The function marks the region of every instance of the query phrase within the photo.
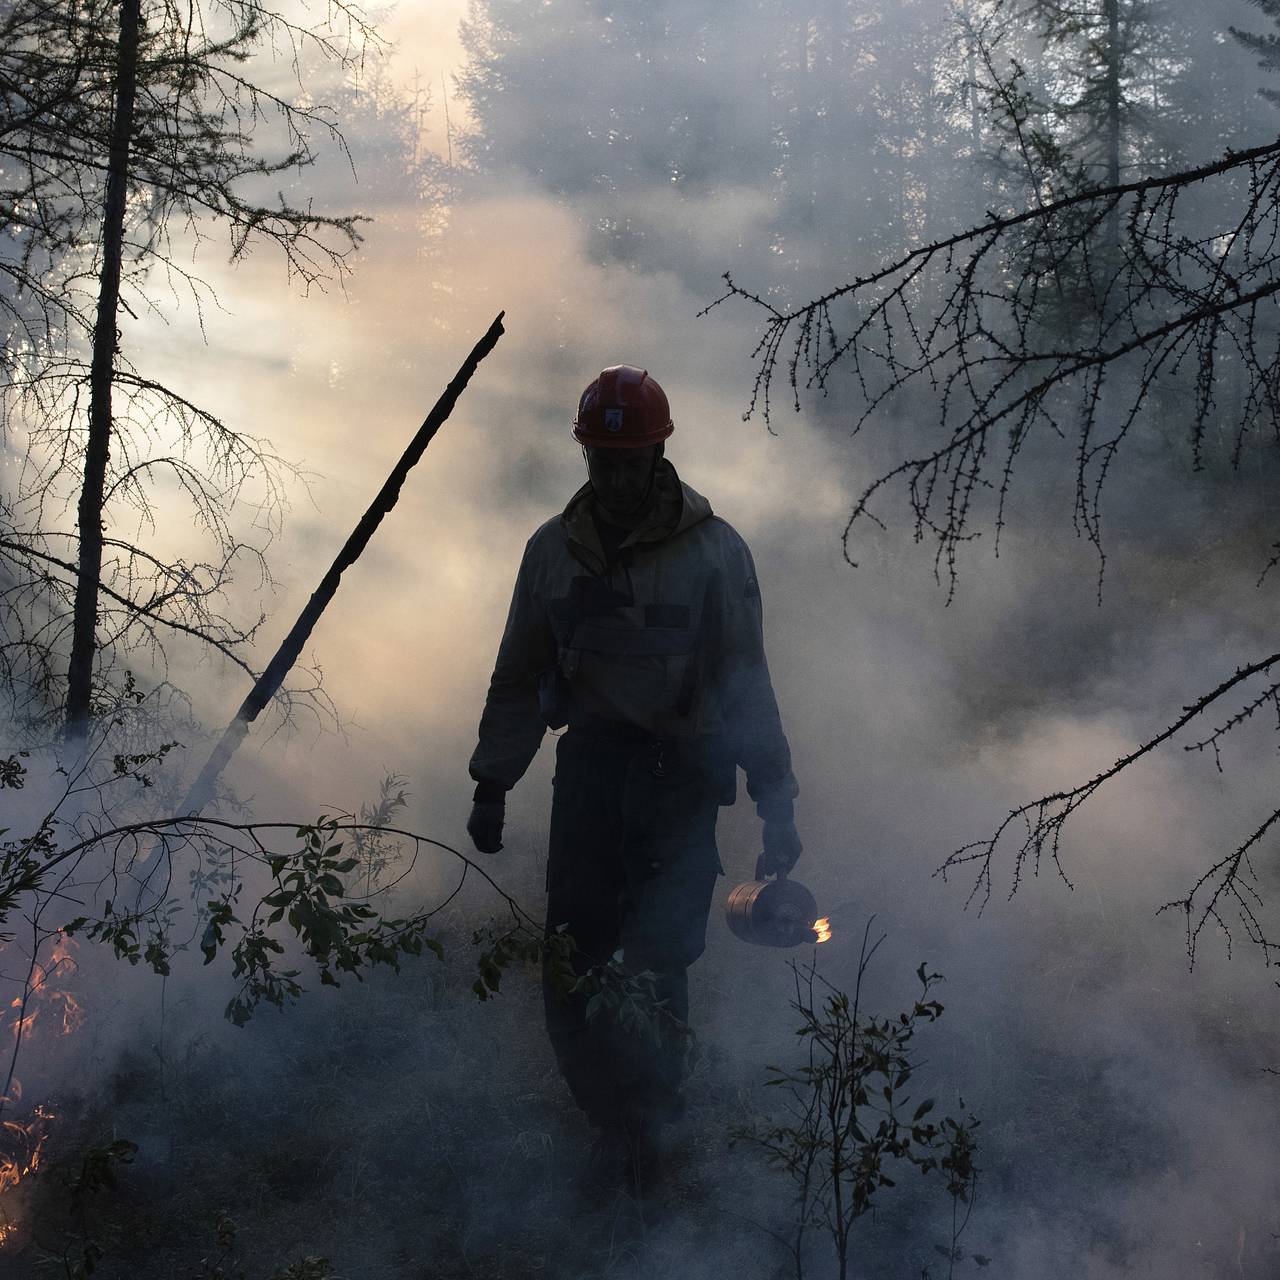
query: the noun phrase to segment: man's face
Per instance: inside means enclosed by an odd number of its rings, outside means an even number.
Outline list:
[[[639,448],[607,448],[587,446],[585,450],[588,472],[598,505],[606,516],[631,517],[638,514],[649,496],[650,484],[659,446]]]

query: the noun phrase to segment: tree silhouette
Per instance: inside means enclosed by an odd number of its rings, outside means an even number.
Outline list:
[[[1190,464],[1196,471],[1219,459],[1237,470],[1250,447],[1267,463],[1280,441],[1280,332],[1274,298],[1280,291],[1280,140],[1172,174],[1083,189],[1016,213],[1004,214],[909,252],[891,263],[794,308],[782,308],[726,276],[726,291],[707,308],[746,301],[764,317],[749,407],[772,420],[780,378],[795,410],[803,392],[849,394],[863,405],[852,417],[855,432],[890,420],[882,410],[910,393],[936,424],[934,438],[884,470],[858,494],[842,537],[846,560],[855,565],[855,537],[867,520],[882,528],[881,503],[895,486],[904,491],[916,539],[933,546],[935,572],[953,598],[962,547],[988,525],[998,541],[1030,441],[1044,435],[1072,443],[1075,524],[1097,551],[1099,594],[1106,566],[1102,524],[1102,498],[1117,456],[1174,404],[1180,406]],[[1019,831],[1010,893],[1017,892],[1024,871],[1048,857],[1065,880],[1059,845],[1064,824],[1098,789],[1156,748],[1216,716],[1221,718],[1185,749],[1218,755],[1222,739],[1263,712],[1280,710],[1280,652],[1257,656],[1194,699],[1162,730],[1084,783],[1040,797],[1015,809],[988,838],[954,851],[940,871],[975,870],[972,900],[989,898],[998,845]],[[1207,923],[1240,928],[1269,961],[1276,944],[1264,925],[1262,892],[1251,859],[1280,816],[1270,803],[1265,814],[1169,908],[1184,912],[1191,960]],[[1045,305],[1060,287],[1059,268],[1081,263],[1080,286],[1067,313]],[[1095,252],[1096,231],[1111,222],[1121,228],[1117,254]],[[1261,577],[1280,566],[1280,540]]]
[[[221,226],[232,262],[267,244],[281,253],[289,277],[308,289],[342,275],[359,236],[356,216],[320,212],[298,187],[298,174],[316,161],[321,143],[344,145],[334,114],[304,93],[303,71],[317,63],[353,74],[377,37],[357,8],[339,2],[316,20],[249,0],[218,0],[206,8],[142,1],[18,0],[0,12],[0,203],[8,213],[0,248],[0,313],[6,329],[0,404],[6,435],[23,441],[0,504],[0,590],[7,604],[0,658],[17,712],[37,721],[61,701],[68,729],[82,735],[124,652],[148,646],[162,666],[165,635],[191,635],[247,669],[244,652],[258,625],[233,622],[225,613],[225,590],[242,564],[266,574],[262,545],[242,542],[232,531],[231,514],[244,500],[256,505],[268,530],[278,516],[290,467],[263,441],[243,433],[149,374],[122,337],[122,320],[160,309],[156,277],[203,309],[214,295],[191,267],[191,254]],[[214,543],[209,559],[181,560],[131,538],[119,513],[154,531],[156,484],[176,487]],[[295,93],[276,74],[254,81],[252,57],[266,49],[291,69]],[[74,502],[75,527],[64,523]]]

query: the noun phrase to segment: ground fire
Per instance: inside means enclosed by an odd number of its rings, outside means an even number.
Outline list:
[[[46,961],[27,962],[27,973],[22,993],[11,1001],[12,1020],[7,1030],[12,1039],[8,1065],[8,1088],[0,1097],[0,1117],[21,1107],[22,1087],[14,1073],[21,1045],[31,1039],[37,1028],[55,1028],[58,1036],[70,1035],[80,1027],[85,1017],[82,1005],[62,984],[76,970],[73,941],[58,934]],[[46,1105],[36,1104],[25,1121],[9,1118],[0,1121],[0,1249],[14,1239],[18,1229],[13,1193],[24,1181],[38,1171],[54,1114]]]
[[[36,1105],[31,1120],[24,1124],[13,1120],[0,1122],[0,1250],[15,1237],[18,1226],[14,1210],[13,1191],[27,1178],[38,1170],[53,1113],[43,1105]],[[5,1100],[6,1105],[19,1102],[22,1088],[16,1082]]]
[[[14,1014],[13,1034],[25,1040],[29,1038],[38,1020],[47,1021],[51,1017],[60,1022],[60,1035],[72,1034],[81,1024],[85,1016],[81,1005],[70,991],[54,984],[60,979],[64,980],[77,968],[73,952],[74,942],[64,935],[59,935],[50,953],[47,963],[32,965],[23,993],[9,1002]]]

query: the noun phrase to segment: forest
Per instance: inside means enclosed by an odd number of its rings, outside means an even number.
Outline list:
[[[1278,834],[1280,500],[1280,2],[1262,0],[413,0],[367,11],[344,0],[0,0],[0,707],[0,1275],[18,1280],[443,1280],[520,1278],[1271,1277],[1280,1272]],[[760,742],[740,744],[735,805],[720,803],[706,947],[688,969],[688,1010],[630,945],[596,957],[548,914],[580,723],[555,721],[498,809],[473,756],[538,534],[597,473],[575,417],[612,365],[647,370],[670,403],[665,459],[748,551],[745,614],[758,620],[796,783],[794,872],[780,852],[793,806],[760,797]],[[556,998],[636,1063],[677,1044],[681,1116],[611,1155],[554,1038]],[[733,906],[777,868],[807,912],[780,947]],[[694,645],[726,644],[704,614]]]

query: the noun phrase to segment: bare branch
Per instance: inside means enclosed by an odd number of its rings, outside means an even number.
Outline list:
[[[977,873],[966,906],[981,894],[979,910],[989,902],[992,886],[992,861],[999,843],[1010,828],[1022,823],[1026,835],[1014,858],[1014,873],[1009,895],[1011,899],[1019,888],[1023,872],[1029,860],[1034,874],[1038,874],[1042,857],[1048,852],[1061,879],[1072,887],[1060,860],[1060,836],[1066,820],[1106,782],[1161,746],[1232,690],[1256,675],[1266,673],[1280,662],[1280,652],[1237,670],[1233,675],[1188,706],[1174,723],[1124,756],[1086,782],[1068,790],[1051,793],[1012,810],[988,839],[964,845],[951,854],[936,873],[946,880],[948,871],[976,863]]]

